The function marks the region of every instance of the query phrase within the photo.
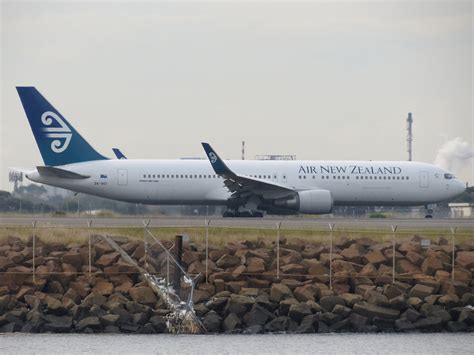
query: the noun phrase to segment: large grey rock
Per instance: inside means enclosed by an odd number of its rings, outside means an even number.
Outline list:
[[[261,293],[256,297],[255,302],[261,306],[272,312],[279,307],[278,306],[276,303],[271,302],[268,294],[264,293]]]
[[[99,330],[102,326],[100,321],[98,317],[88,317],[79,321],[76,325],[76,329],[80,331],[84,330],[87,328],[95,330]]]
[[[404,319],[410,322],[414,322],[423,316],[420,313],[413,309],[409,308],[401,315],[401,319]]]
[[[467,331],[468,327],[464,322],[461,322],[449,321],[446,327],[448,331],[453,332],[463,332]]]
[[[270,291],[270,301],[275,302],[279,302],[285,299],[293,297],[293,295],[289,287],[283,284],[279,283],[280,284],[273,284]]]
[[[165,317],[161,316],[153,316],[149,320],[155,329],[157,333],[163,333],[167,331],[167,320]]]
[[[296,330],[296,333],[314,333],[318,331],[318,327],[319,323],[317,316],[312,314],[304,317]]]
[[[274,315],[266,309],[261,306],[257,304],[254,304],[249,312],[244,315],[244,321],[247,326],[248,327],[254,325],[261,325],[263,326],[269,319],[273,319]]]
[[[264,329],[269,332],[282,332],[286,331],[289,327],[289,323],[290,321],[289,317],[285,316],[280,316],[275,318],[269,322],[264,326]]]
[[[278,310],[278,314],[281,315],[288,315],[289,310],[292,305],[296,305],[300,303],[296,299],[292,298],[288,298],[280,302]]]
[[[443,320],[439,317],[428,317],[419,320],[414,323],[413,324],[414,328],[423,331],[440,331],[443,329],[442,324]]]
[[[242,315],[248,311],[253,305],[255,301],[251,298],[246,296],[232,294],[228,302],[227,307],[227,312],[231,313],[235,313],[237,315]]]
[[[349,316],[351,326],[351,330],[352,329],[357,332],[363,332],[367,329],[366,328],[369,323],[369,318],[359,314],[355,313],[351,313],[350,318]]]
[[[300,323],[302,319],[307,316],[312,314],[311,308],[308,304],[304,303],[300,302],[302,303],[295,304],[290,306],[288,314],[292,319]]]
[[[230,313],[224,320],[222,324],[223,329],[227,331],[232,331],[238,328],[240,328],[242,323],[239,317],[233,313]]]
[[[47,332],[58,333],[66,333],[70,331],[72,327],[72,317],[68,316],[64,316],[60,317],[52,315],[47,315],[46,318],[47,323],[43,326],[43,331]]]
[[[229,298],[227,297],[216,297],[218,298],[213,298],[206,303],[205,304],[206,308],[213,310],[219,313],[220,313],[224,310],[227,305]]]
[[[389,302],[388,298],[384,295],[374,290],[367,290],[364,295],[364,298],[367,302],[372,304],[386,307],[390,305]]]
[[[327,312],[331,312],[333,309],[337,304],[345,306],[345,302],[343,298],[339,296],[325,296],[320,299],[319,303]]]
[[[99,293],[91,292],[82,302],[81,304],[88,307],[92,307],[93,305],[102,306],[107,300],[107,298]]]
[[[221,327],[222,318],[214,311],[209,311],[205,316],[203,320],[203,324],[209,333],[216,333],[220,331]]]
[[[332,313],[340,315],[344,318],[349,317],[350,313],[351,315],[352,310],[351,308],[338,304],[333,308],[333,309]]]
[[[377,330],[385,332],[389,331],[393,331],[393,330],[395,327],[395,321],[394,319],[390,319],[378,317],[374,317],[372,321],[373,325],[374,325],[379,329]]]
[[[336,323],[341,320],[342,320],[342,316],[338,314],[335,314],[331,312],[325,312],[319,315],[319,320],[322,321],[328,325],[331,325]]]
[[[461,312],[458,319],[459,322],[463,322],[470,326],[474,326],[474,310],[471,308],[465,307]]]
[[[390,308],[396,309],[402,311],[406,310],[409,306],[408,302],[406,298],[402,293],[401,295],[394,297],[390,299],[389,304]]]
[[[339,332],[345,329],[351,328],[350,327],[350,320],[349,318],[345,318],[336,322],[330,326],[330,331],[333,332]]]
[[[353,308],[353,312],[363,315],[370,318],[377,317],[389,319],[394,319],[398,318],[400,314],[399,310],[392,309],[371,304],[364,302],[356,303]]]
[[[432,287],[420,284],[417,284],[411,289],[409,293],[409,297],[416,297],[422,299],[433,294],[434,292],[434,288]]]
[[[116,314],[106,314],[98,318],[100,319],[100,320],[104,326],[115,325],[117,324],[120,318],[120,316]]]

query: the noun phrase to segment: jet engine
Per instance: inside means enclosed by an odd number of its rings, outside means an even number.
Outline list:
[[[330,191],[326,190],[303,190],[305,191],[300,191],[296,194],[287,198],[276,199],[273,204],[277,207],[284,208],[300,212],[306,214],[326,214],[332,212],[333,203],[333,199]]]

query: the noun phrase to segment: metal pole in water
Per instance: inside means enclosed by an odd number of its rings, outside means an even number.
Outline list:
[[[330,252],[329,271],[329,284],[331,291],[332,289],[332,260],[333,242],[333,231],[335,224],[329,223],[330,235]]]
[[[395,236],[397,228],[396,224],[394,227],[392,224],[391,228],[392,232],[392,254],[393,252],[392,261],[392,283],[396,282],[395,281],[395,259],[396,245]]]
[[[283,222],[277,222],[277,257],[276,255],[277,261],[277,279],[279,279],[280,267],[280,235],[281,223]]]
[[[169,287],[170,270],[169,259],[169,252],[166,253],[167,257],[167,263],[166,268],[167,266],[166,282],[167,287]]]
[[[209,230],[209,226],[211,222],[210,218],[205,220],[206,233],[205,238],[205,259],[206,257],[205,266],[205,273],[206,283],[208,283],[208,264],[209,252],[208,248],[209,248],[208,242]]]
[[[458,227],[451,227],[452,239],[452,274],[451,272],[452,281],[456,280],[455,279],[455,273],[454,275],[455,269],[455,236],[457,228]]]
[[[35,275],[35,260],[36,238],[36,232],[35,230],[37,221],[35,219],[32,223],[33,232],[32,241],[32,257],[33,279],[33,283],[34,285],[36,280]]]
[[[176,291],[177,294],[179,294],[181,287],[181,266],[182,262],[183,242],[183,236],[181,235],[176,235],[175,238],[175,255],[176,265],[174,273],[174,287]]]
[[[88,239],[88,265],[89,277],[91,277],[92,256],[91,249],[92,248],[91,233],[92,219],[87,221],[89,230]]]

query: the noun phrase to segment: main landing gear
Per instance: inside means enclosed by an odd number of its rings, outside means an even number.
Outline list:
[[[433,218],[433,210],[429,208],[428,209],[428,205],[425,205],[426,214],[424,218],[431,219]]]
[[[236,211],[228,210],[223,213],[223,217],[225,218],[232,217],[249,218],[256,217],[260,218],[263,217],[263,213],[259,211]]]

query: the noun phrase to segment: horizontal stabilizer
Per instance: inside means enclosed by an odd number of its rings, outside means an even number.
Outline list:
[[[46,166],[38,166],[37,169],[38,173],[43,176],[53,177],[67,179],[86,179],[90,177],[90,176],[80,174],[66,170],[54,167]]]
[[[121,149],[116,148],[112,148],[113,151],[117,159],[127,159],[125,155],[119,150]]]

